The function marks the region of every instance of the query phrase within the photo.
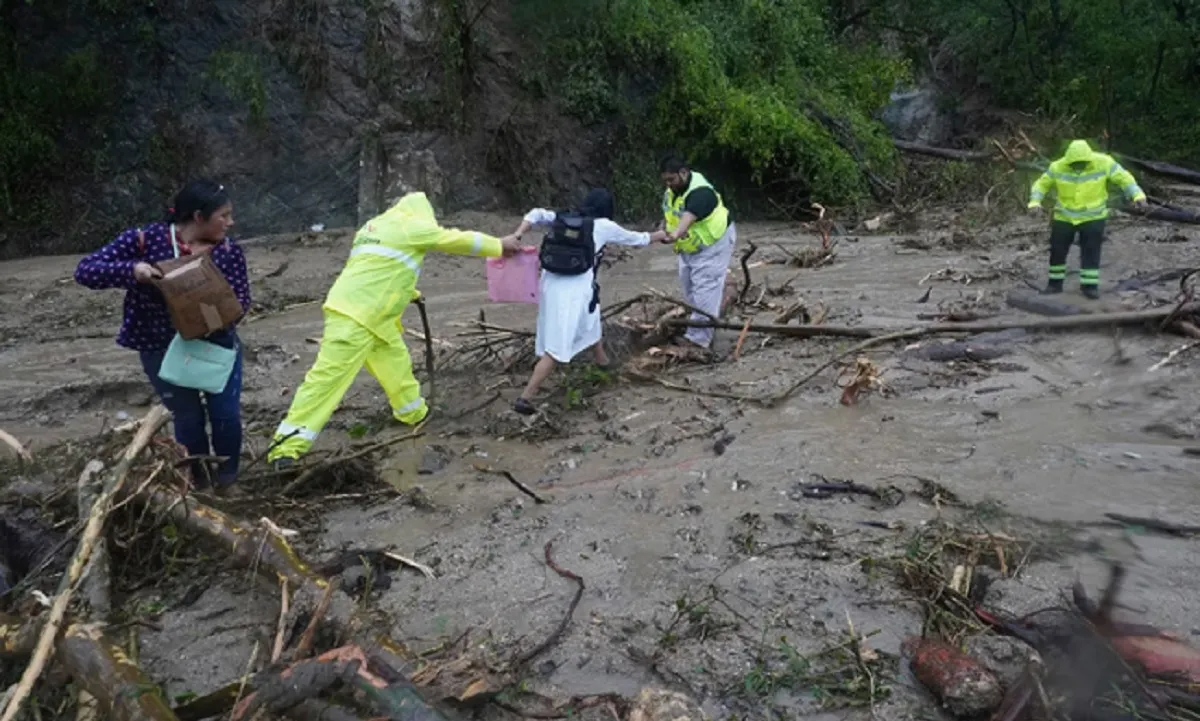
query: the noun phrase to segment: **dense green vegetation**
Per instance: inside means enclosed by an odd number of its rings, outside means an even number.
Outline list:
[[[610,157],[621,208],[630,214],[652,213],[659,193],[655,161],[664,149],[679,148],[720,185],[740,213],[793,213],[811,201],[852,206],[901,186],[902,165],[875,118],[896,84],[932,75],[953,103],[973,93],[1000,107],[1030,112],[1031,136],[1043,142],[1048,156],[1073,135],[1088,137],[1117,150],[1200,167],[1200,0],[907,0],[511,0],[513,26],[527,43],[520,57],[521,81],[534,98],[548,100],[614,140]],[[161,0],[0,0],[0,230],[45,226],[65,200],[63,188],[105,175],[106,125],[121,101],[122,66],[106,54],[106,43],[119,42],[121,63],[150,63]],[[440,21],[441,91],[413,122],[439,118],[458,128],[469,122],[466,96],[488,66],[472,48],[489,42],[478,21],[487,0],[435,0],[430,4]],[[280,42],[284,65],[312,95],[323,89],[328,61],[320,22],[324,0],[284,0],[266,36]],[[244,103],[250,121],[262,127],[267,106],[262,63],[271,51],[252,36],[211,55],[204,76]],[[389,55],[383,2],[368,1],[364,58],[370,81],[365,89],[398,89],[409,79],[406,62]],[[174,164],[171,145],[150,139],[147,163]]]
[[[705,165],[711,175],[724,175],[727,195],[759,196],[752,189],[766,189],[778,204],[790,205],[809,192],[820,200],[845,203],[863,200],[871,189],[864,168],[883,178],[895,171],[895,154],[884,132],[871,118],[897,82],[907,76],[907,64],[870,46],[833,42],[822,5],[812,0],[556,0],[557,12],[550,12],[544,0],[530,0],[519,5],[518,24],[541,30],[539,55],[528,62],[528,83],[536,90],[559,98],[566,109],[591,122],[602,122],[614,115],[623,120],[624,139],[616,158],[616,190],[623,208],[640,211],[657,198],[655,160],[662,150],[677,147]]]
[[[721,177],[734,200],[767,196],[775,207],[791,207],[807,194],[822,202],[850,204],[887,185],[897,166],[881,127],[873,120],[896,82],[929,72],[954,93],[982,93],[996,105],[1032,112],[1064,133],[1078,133],[1125,151],[1200,165],[1200,2],[1196,0],[1115,0],[1106,4],[1075,0],[927,0],[897,3],[886,0],[552,0],[520,0],[518,23],[539,30],[539,54],[528,63],[530,84],[588,122],[618,121],[625,131],[616,159],[616,188],[625,208],[644,210],[652,181],[655,150],[672,146],[686,150],[696,164]]]

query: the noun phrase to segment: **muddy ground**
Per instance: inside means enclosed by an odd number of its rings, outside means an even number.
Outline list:
[[[919,350],[887,345],[867,354],[882,370],[886,387],[847,408],[829,370],[775,410],[623,378],[599,384],[562,380],[545,394],[543,416],[526,421],[509,410],[528,369],[451,361],[437,371],[441,398],[422,446],[400,445],[381,471],[401,491],[420,486],[422,503],[406,492],[324,504],[298,545],[318,559],[344,547],[390,547],[435,567],[435,580],[404,571],[370,601],[394,618],[393,634],[418,650],[458,636],[530,645],[560,618],[573,588],[543,565],[542,547],[553,540],[559,564],[583,576],[588,587],[566,637],[537,663],[529,686],[559,697],[671,684],[697,695],[714,717],[817,714],[823,697],[813,682],[790,684],[778,670],[789,648],[811,653],[853,624],[879,652],[895,655],[904,636],[921,632],[922,610],[873,560],[904,555],[910,529],[938,518],[1042,541],[1017,576],[994,583],[988,602],[1015,613],[1055,603],[1077,575],[1093,589],[1103,580],[1102,552],[1136,558],[1125,602],[1159,625],[1200,634],[1193,598],[1200,592],[1194,541],[1101,526],[1108,511],[1198,524],[1196,474],[1200,461],[1181,452],[1198,437],[1196,359],[1187,353],[1154,372],[1149,368],[1185,341],[1128,329],[1115,340],[1111,332],[1034,333],[1007,342],[1008,354],[985,361],[923,361]],[[0,264],[0,426],[39,452],[142,414],[153,399],[133,354],[114,345],[121,293],[86,291],[70,279],[77,257],[42,257]],[[816,269],[754,266],[750,299],[794,276],[794,293],[763,296],[781,308],[799,300],[828,309],[827,324],[907,327],[947,306],[1012,317],[1006,295],[1044,278],[1044,227],[1030,220],[981,230],[947,214],[916,235],[850,233],[839,237],[835,262]],[[257,307],[241,332],[248,351],[244,398],[251,456],[259,456],[316,352],[322,324],[319,302],[346,258],[349,236],[333,232],[257,240],[246,244]],[[138,592],[161,630],[142,632],[142,663],[174,696],[211,690],[241,673],[257,635],[271,634],[279,610],[274,592],[222,571],[198,599],[165,583]],[[718,336],[723,363],[669,367],[663,377],[701,389],[756,395],[779,391],[852,341],[770,339],[751,333],[734,361],[735,330]],[[1196,265],[1196,231],[1117,219],[1105,248],[1103,309],[1138,308],[1176,293],[1171,283],[1119,293],[1116,282],[1139,273]],[[422,283],[436,338],[457,346],[482,308],[492,324],[532,330],[535,308],[487,303],[482,261],[430,256]],[[317,447],[330,449],[367,435],[393,434],[382,392],[363,372]],[[602,276],[606,304],[631,297],[648,285],[676,292],[674,257],[658,246],[635,253]],[[817,245],[810,227],[743,224],[739,245],[758,244],[758,262]],[[899,487],[907,496],[893,508],[864,497],[803,498],[795,488],[820,476]],[[884,718],[927,716],[935,708],[901,671],[877,711]],[[475,471],[475,462],[509,470],[553,501],[536,506],[502,479]],[[518,218],[471,214],[450,219],[462,227],[507,232]],[[959,507],[922,493],[918,477],[933,480],[963,500]],[[235,511],[255,519],[263,502],[251,498]],[[1072,275],[1068,302],[1084,305]],[[417,368],[423,367],[421,343],[410,339]],[[821,541],[765,551],[767,546],[805,540]],[[662,659],[652,670],[644,657],[657,651]]]

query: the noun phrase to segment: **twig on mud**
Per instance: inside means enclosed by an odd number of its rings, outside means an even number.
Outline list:
[[[843,359],[857,354],[868,349],[888,342],[910,338],[915,334],[912,330],[907,330],[867,339],[832,357],[779,394],[763,399],[764,405],[770,407],[786,400],[793,395],[801,388],[825,370],[833,366]]]
[[[560,576],[574,581],[578,585],[566,612],[553,632],[541,643],[517,659],[513,666],[516,669],[521,669],[539,655],[551,647],[562,635],[571,621],[585,589],[585,585],[583,579],[575,573],[560,567],[554,560],[551,554],[553,541],[548,541],[544,547],[544,559],[547,566]]]
[[[757,252],[758,248],[752,241],[748,241],[748,246],[745,251],[741,254],[740,263],[744,277],[744,284],[738,296],[738,302],[743,304],[746,295],[752,284],[750,271],[748,265],[749,259]]]
[[[0,428],[0,440],[14,450],[18,457],[27,462],[31,462],[33,458],[29,451],[13,436]]]
[[[170,413],[160,404],[152,408],[93,504],[77,548],[62,579],[30,662],[6,703],[2,717],[2,721],[13,721],[47,663],[73,594],[96,545],[100,542],[104,525],[113,502],[129,475],[133,462],[150,443],[154,435],[170,418]]]
[[[325,459],[308,469],[282,489],[278,495],[287,496],[306,483],[319,472],[337,463],[343,463],[357,459],[404,441],[417,439],[424,436],[424,430],[417,430],[411,433],[390,438],[367,446],[353,453],[346,455],[336,454]]]
[[[737,361],[740,357],[742,348],[752,322],[752,317],[747,317],[744,325],[738,337],[733,354],[733,360]]]
[[[473,466],[475,470],[483,473],[502,476],[523,493],[533,499],[536,504],[545,504],[549,502],[539,495],[525,484],[516,479],[512,473],[506,470],[500,469],[496,469],[484,464],[475,463]]]
[[[271,663],[278,662],[283,652],[284,638],[287,626],[290,598],[289,599],[288,579],[285,577],[280,579],[281,587],[280,613],[271,657]]]
[[[1161,360],[1148,368],[1148,372],[1154,372],[1169,364],[1177,356],[1199,345],[1200,341],[1193,341],[1171,351]]]
[[[760,401],[757,397],[719,391],[700,389],[677,383],[651,375],[635,371],[629,370],[625,373],[630,377],[640,380],[656,383],[668,389],[700,395],[737,401]]]
[[[386,551],[383,555],[388,558],[406,566],[410,567],[419,572],[427,578],[432,579],[437,578],[433,569],[426,565],[418,562],[413,559],[391,551]]]
[[[292,654],[292,661],[302,661],[311,652],[317,627],[327,612],[331,604],[334,584],[326,584],[323,594],[316,607],[309,622]]]
[[[458,420],[478,412],[490,405],[494,402],[502,397],[501,393],[497,391],[493,395],[483,402],[451,416],[450,417],[451,420]]]

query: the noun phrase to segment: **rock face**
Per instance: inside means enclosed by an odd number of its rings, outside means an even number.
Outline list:
[[[11,22],[19,36],[48,56],[64,55],[87,39],[98,43],[121,77],[119,108],[106,135],[104,172],[76,182],[66,207],[87,208],[73,228],[46,228],[44,237],[23,240],[21,247],[0,242],[0,256],[59,250],[89,250],[108,240],[116,229],[158,219],[171,196],[186,180],[203,174],[227,185],[233,193],[238,236],[302,230],[318,223],[330,228],[356,225],[400,193],[418,189],[429,193],[438,212],[522,204],[562,202],[608,171],[604,159],[591,153],[591,136],[571,120],[533,102],[518,85],[506,3],[488,3],[475,21],[444,15],[455,4],[424,0],[106,0],[49,22],[55,0],[13,6]]]
[[[932,145],[940,145],[952,136],[954,123],[951,114],[940,106],[940,100],[937,90],[929,85],[920,85],[916,88],[898,89],[891,94],[890,102],[881,113],[880,119],[892,134],[904,140]]]

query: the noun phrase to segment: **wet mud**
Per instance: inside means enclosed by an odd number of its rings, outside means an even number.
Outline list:
[[[575,589],[543,563],[542,548],[553,540],[558,563],[583,577],[587,590],[564,639],[536,662],[529,685],[558,697],[613,692],[634,696],[646,683],[675,687],[698,698],[716,719],[772,708],[781,714],[817,714],[821,701],[797,689],[751,683],[783,645],[812,653],[851,624],[882,654],[898,654],[903,637],[921,632],[922,610],[874,561],[904,554],[908,531],[941,520],[1040,539],[1049,552],[992,586],[988,602],[1017,613],[1054,603],[1077,575],[1094,588],[1104,580],[1103,553],[1132,543],[1137,553],[1124,602],[1183,635],[1200,630],[1193,600],[1200,591],[1194,541],[1101,525],[1105,512],[1199,524],[1198,458],[1183,451],[1197,442],[1197,359],[1188,351],[1158,370],[1150,368],[1187,339],[1127,329],[1114,331],[1012,332],[880,347],[867,352],[883,384],[851,406],[841,406],[833,369],[772,410],[621,376],[585,383],[567,370],[543,395],[540,414],[527,420],[509,410],[529,368],[449,362],[438,367],[439,401],[422,442],[400,444],[379,470],[397,492],[324,507],[296,544],[311,558],[327,558],[346,548],[389,547],[434,568],[434,580],[404,569],[369,600],[411,649],[432,647],[467,632],[482,643],[532,645],[556,623]],[[1101,301],[1084,301],[1072,276],[1052,309],[1033,291],[1044,279],[1043,230],[1029,221],[987,231],[841,235],[833,263],[801,271],[782,262],[751,265],[752,286],[763,290],[760,322],[795,302],[825,310],[824,324],[904,328],[931,314],[969,312],[998,317],[1145,308],[1149,298],[1173,299],[1178,281],[1127,282],[1194,264],[1196,232],[1116,220],[1105,246]],[[144,413],[154,399],[133,354],[115,346],[121,292],[89,292],[70,281],[77,257],[46,257],[0,264],[0,425],[35,451],[84,438]],[[244,396],[250,455],[259,457],[317,351],[323,296],[347,256],[347,232],[278,237],[246,244],[256,304],[241,332],[247,351]],[[157,598],[158,630],[142,632],[142,662],[175,694],[204,693],[238,676],[250,656],[254,628],[271,633],[279,601],[243,574],[225,573],[214,559],[215,584],[185,605],[168,592]],[[662,377],[697,390],[754,395],[777,393],[854,341],[843,339],[796,340],[748,334],[734,360],[738,331],[719,332],[717,364],[668,366]],[[482,310],[493,325],[533,330],[535,307],[487,303],[482,260],[430,257],[421,285],[441,355],[462,344]],[[316,447],[330,450],[365,435],[395,434],[381,389],[363,372]],[[606,305],[654,288],[676,293],[675,260],[667,248],[633,253],[603,272]],[[738,243],[758,245],[757,262],[819,243],[811,229],[787,225],[745,224]],[[898,504],[847,493],[809,499],[796,487],[821,479],[844,479],[903,492]],[[932,703],[902,672],[876,711],[887,718],[907,717]],[[516,218],[473,214],[453,219],[463,226],[506,232]],[[540,506],[479,464],[509,471],[551,502]],[[409,339],[420,377],[422,342]],[[961,501],[928,492],[931,480]],[[258,518],[252,497],[239,512]],[[420,330],[415,308],[405,324]]]

